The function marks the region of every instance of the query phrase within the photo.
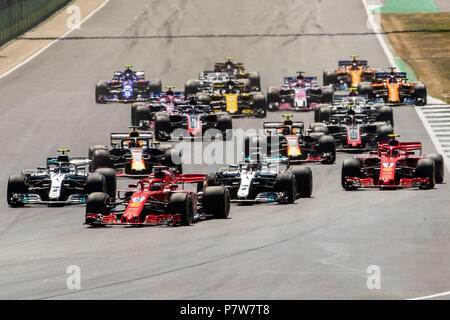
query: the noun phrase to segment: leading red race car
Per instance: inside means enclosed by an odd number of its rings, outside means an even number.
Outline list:
[[[420,142],[400,142],[395,138],[399,136],[391,133],[389,142],[383,142],[378,144],[378,150],[370,152],[371,156],[344,160],[342,167],[341,178],[342,187],[347,190],[354,190],[358,188],[389,188],[393,189],[400,188],[417,187],[423,189],[433,189],[436,183],[442,183],[444,176],[444,161],[442,155],[438,154],[421,155],[422,146]]]
[[[135,185],[130,185],[130,190],[118,191],[116,200],[112,201],[107,194],[99,192],[90,194],[87,202],[86,209],[85,223],[92,226],[111,225],[157,225],[165,223],[175,226],[180,225],[190,225],[194,220],[209,217],[226,219],[230,210],[230,195],[227,188],[220,186],[207,186],[207,175],[195,174],[175,174],[166,167],[154,167],[154,172],[147,178],[141,180]],[[184,189],[185,184],[197,184],[197,191],[188,191],[188,188]]]

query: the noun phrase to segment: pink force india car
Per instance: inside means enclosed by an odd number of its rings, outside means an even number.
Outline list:
[[[324,87],[323,88],[318,85],[316,77],[304,77],[303,72],[299,71],[297,77],[284,77],[284,84],[279,88],[269,87],[267,95],[268,109],[270,111],[284,110],[305,111],[313,110],[318,104],[331,104],[333,98],[334,90],[332,86]]]
[[[153,93],[149,102],[147,103],[136,103],[132,104],[131,109],[131,125],[134,126],[144,128],[153,128],[154,124],[154,115],[158,112],[166,112],[170,114],[177,114],[176,105],[184,103],[184,96],[183,92],[173,91],[174,86],[166,86],[167,91],[163,92]],[[142,125],[142,121],[146,122],[150,126]]]

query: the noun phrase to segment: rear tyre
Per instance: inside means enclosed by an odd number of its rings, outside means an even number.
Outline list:
[[[358,94],[361,95],[367,95],[370,100],[373,96],[372,82],[360,82],[358,85]]]
[[[94,174],[91,174],[87,177],[86,182],[84,189],[85,193],[89,195],[89,194],[97,192],[101,192],[106,193],[106,180],[104,176],[100,174],[96,173],[92,173]]]
[[[318,117],[317,122],[326,122],[330,121],[331,113],[331,108],[328,106],[323,106],[319,109],[318,113]]]
[[[251,91],[261,91],[260,76],[258,72],[249,72],[249,78],[248,78],[250,81]]]
[[[210,95],[207,93],[202,92],[198,92],[197,94],[196,92],[197,102],[198,104],[203,105],[209,105],[211,100]]]
[[[149,91],[150,95],[152,93],[162,92],[162,84],[161,80],[157,79],[158,80],[150,80],[149,83]]]
[[[323,85],[325,86],[329,85],[333,85],[337,83],[337,76],[335,71],[328,70],[324,70],[323,75]]]
[[[336,158],[336,151],[335,140],[332,136],[328,135],[324,135],[319,138],[318,142],[318,146],[319,152],[323,154],[326,153],[330,154],[329,158],[324,160],[323,163],[328,164],[332,164],[335,162]]]
[[[24,205],[25,204],[13,202],[12,200],[13,194],[24,194],[28,192],[28,189],[26,185],[26,180],[24,176],[20,175],[9,176],[7,187],[7,203],[12,207],[19,207]]]
[[[253,97],[253,107],[256,119],[257,118],[265,118],[267,114],[267,107],[266,100],[263,94],[261,93],[256,93]]]
[[[168,114],[164,113],[158,113],[155,115],[154,128],[155,136],[157,140],[161,141],[165,141],[169,140],[170,136],[170,118]]]
[[[322,91],[320,99],[321,104],[322,103],[327,103],[331,104],[333,100],[334,90],[332,87],[325,87],[327,88],[323,88]]]
[[[281,192],[285,194],[287,203],[294,203],[296,198],[297,189],[297,185],[296,180],[294,173],[290,172],[282,172],[284,173],[279,173],[276,177],[275,185],[275,189],[277,192]]]
[[[181,214],[181,225],[186,226],[190,225],[193,219],[193,204],[192,197],[187,193],[172,193],[169,200],[168,211],[171,214]]]
[[[202,197],[202,207],[205,214],[212,215],[217,219],[225,219],[229,216],[230,206],[230,197],[229,190],[222,186],[211,186],[205,188]]]
[[[185,84],[185,93],[184,93],[186,97],[191,95],[195,95],[198,91],[198,81],[196,80],[188,80]]]
[[[108,150],[100,149],[94,151],[92,158],[91,167],[93,172],[99,168],[114,168],[114,166],[113,162],[110,157],[110,154]]]
[[[427,104],[427,91],[426,86],[425,84],[421,82],[418,82],[414,84],[414,91],[412,95],[415,99],[416,97],[416,105],[422,106]]]
[[[183,172],[181,160],[181,152],[174,148],[170,148],[172,149],[168,149],[165,151],[164,164],[168,167],[173,169],[175,173],[177,173],[182,174]]]
[[[297,192],[300,196],[301,197],[310,197],[312,193],[313,183],[312,171],[310,167],[305,167],[299,166],[301,167],[294,167],[293,166],[292,171],[295,176],[296,183],[297,187]]]
[[[138,105],[135,112],[135,122],[134,126],[141,126],[141,127],[148,128],[149,123],[151,120],[150,108],[145,105]],[[140,124],[142,121],[142,126]]]
[[[267,98],[268,110],[271,111],[277,111],[278,109],[278,104],[279,104],[281,100],[280,98],[280,94],[277,88],[271,87],[269,87],[267,93]]]
[[[382,125],[378,127],[377,128],[377,141],[380,142],[385,142],[389,140],[389,135],[392,134],[393,134],[393,129],[391,125]]]
[[[231,139],[232,137],[232,117],[229,115],[219,115],[217,119],[217,129],[222,132],[223,136],[223,140]],[[229,136],[227,136],[227,130],[231,130],[229,131],[228,132]]]
[[[392,107],[387,106],[383,106],[379,108],[378,112],[377,121],[384,122],[382,121],[390,123],[392,127],[394,126],[394,122],[393,111]]]
[[[435,169],[435,182],[439,184],[444,182],[444,174],[445,170],[444,159],[442,155],[440,154],[428,154],[423,157],[425,158],[432,159],[434,163]]]
[[[106,102],[102,97],[102,96],[109,95],[108,84],[106,81],[101,81],[96,84],[95,93],[95,99],[96,103],[102,103]]]
[[[346,179],[349,178],[359,178],[361,174],[359,165],[359,161],[356,159],[345,159],[343,162],[341,172],[341,185],[344,189],[349,190],[354,190],[357,188],[353,186],[347,186],[346,183]]]
[[[117,179],[115,170],[110,168],[99,168],[94,172],[101,175],[105,178],[106,190],[106,192],[112,201],[114,201],[116,197],[117,185]]]

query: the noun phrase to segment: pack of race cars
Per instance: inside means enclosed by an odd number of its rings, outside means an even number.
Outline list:
[[[322,87],[316,77],[306,76],[300,71],[294,76],[285,76],[281,87],[269,87],[266,96],[261,91],[261,80],[258,72],[246,72],[243,63],[236,63],[230,58],[214,64],[213,69],[200,72],[199,78],[186,81],[184,92],[173,91],[174,86],[167,86],[164,92],[160,80],[145,80],[145,73],[135,71],[127,64],[124,71],[115,71],[112,80],[98,82],[95,88],[95,103],[120,102],[131,103],[131,131],[110,134],[110,145],[90,145],[87,157],[69,157],[69,149],[60,149],[57,157],[47,159],[46,165],[9,177],[7,189],[7,202],[12,207],[36,204],[52,206],[85,205],[85,223],[92,226],[119,225],[187,225],[204,218],[228,218],[231,207],[230,203],[249,204],[264,202],[291,203],[302,197],[311,197],[313,188],[312,169],[302,163],[334,164],[336,160],[336,152],[359,153],[352,158],[343,160],[341,171],[341,185],[344,190],[363,188],[393,189],[411,187],[431,189],[444,180],[444,161],[441,154],[422,155],[421,142],[400,142],[394,131],[393,106],[400,104],[427,104],[426,85],[420,82],[408,82],[405,74],[390,68],[389,72],[369,68],[367,60],[360,60],[354,55],[351,60],[340,60],[336,70],[324,70]],[[182,153],[169,142],[180,138],[196,140],[206,136],[231,140],[233,136],[233,117],[265,118],[268,111],[289,111],[314,111],[314,120],[306,130],[304,122],[295,120],[292,114],[283,114],[283,121],[265,121],[259,134],[245,136],[242,153],[244,160],[211,173],[183,174]],[[118,190],[117,178],[138,179],[125,190]]]

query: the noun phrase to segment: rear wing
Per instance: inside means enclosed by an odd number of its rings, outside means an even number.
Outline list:
[[[382,78],[386,78],[390,77],[390,73],[386,72],[382,73],[375,73],[375,78],[379,79]],[[398,78],[405,78],[406,80],[407,74],[406,72],[395,72],[395,77]]]
[[[92,161],[88,158],[84,157],[71,157],[73,158],[68,158],[68,163],[76,167],[81,166],[89,165],[91,162]],[[47,158],[47,165],[58,165],[60,159],[57,157],[51,157]]]
[[[111,146],[114,146],[120,144],[120,142],[126,139],[130,139],[130,133],[111,133],[110,138],[111,142]],[[153,137],[151,133],[147,131],[145,132],[140,131],[138,139],[144,139],[151,140]]]
[[[297,77],[284,77],[284,83],[290,83],[292,81],[296,81],[297,79]],[[307,82],[317,81],[317,77],[316,77],[310,76],[312,77],[304,77],[304,79],[303,80]]]
[[[177,183],[199,183],[204,182],[207,176],[208,175],[202,174],[175,174],[176,179]]]
[[[421,154],[422,152],[422,146],[421,142],[399,142],[398,146],[394,146],[394,148],[398,149],[402,149],[406,151],[410,151],[419,150]],[[388,142],[378,143],[378,149],[382,149],[391,147]]]
[[[338,60],[338,65],[341,66],[347,66],[352,65],[353,61],[351,60],[340,60],[339,62]],[[363,66],[367,66],[368,62],[367,60],[357,60],[357,64]]]
[[[263,124],[263,128],[266,129],[277,129],[285,127],[286,126],[282,123],[284,122],[264,122]],[[296,128],[302,129],[303,131],[304,126],[304,122],[300,121],[294,121],[291,127]]]

